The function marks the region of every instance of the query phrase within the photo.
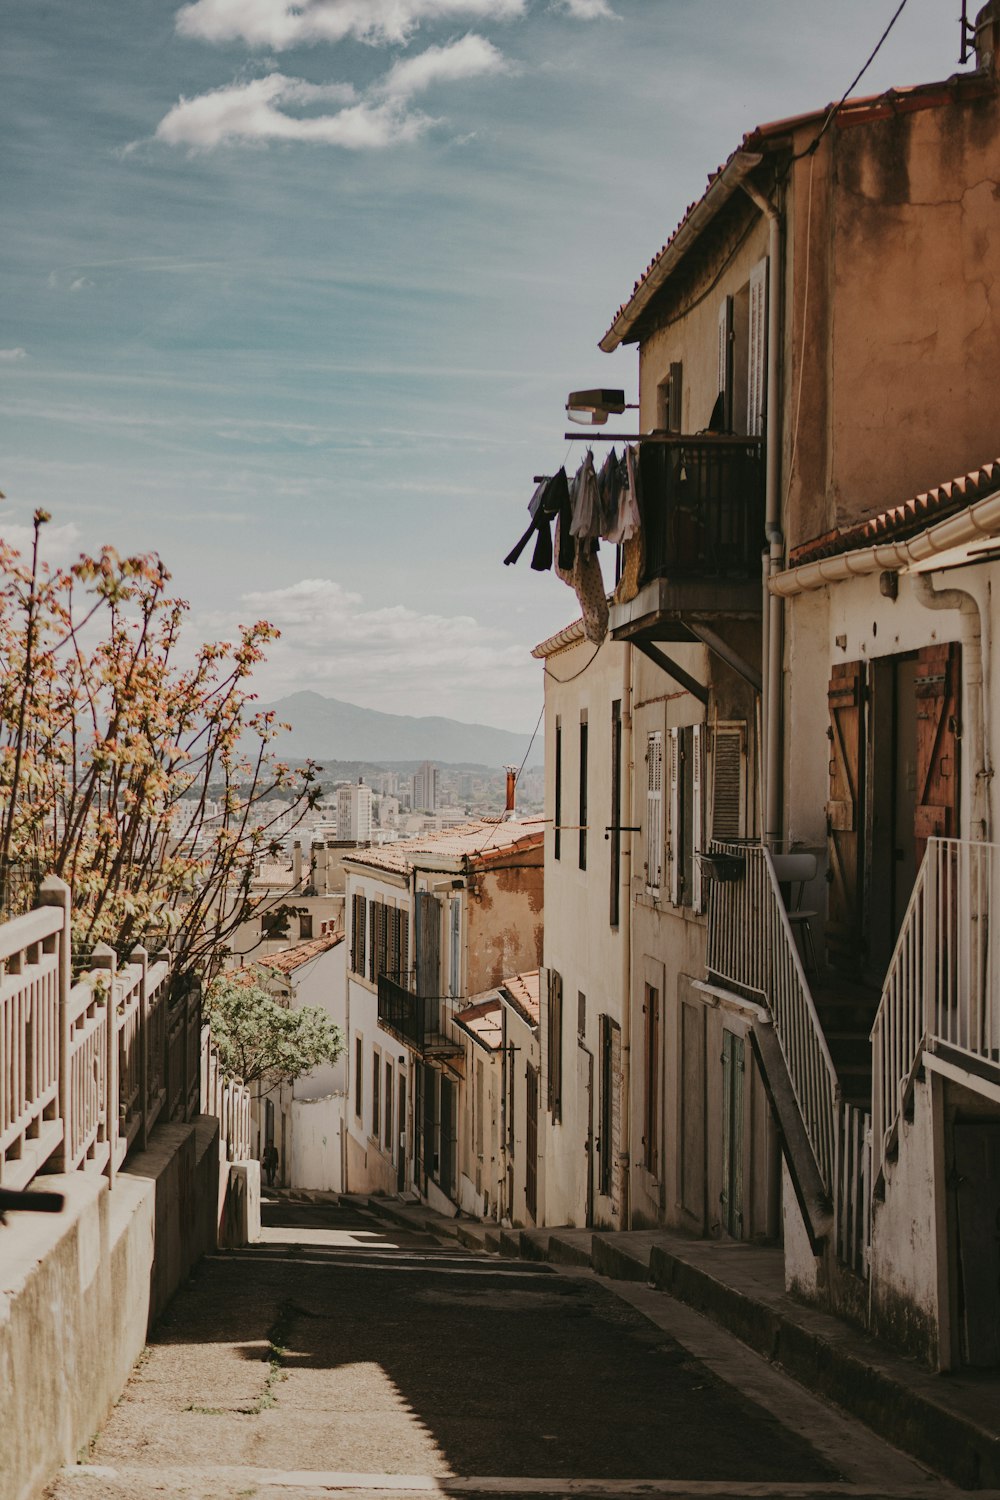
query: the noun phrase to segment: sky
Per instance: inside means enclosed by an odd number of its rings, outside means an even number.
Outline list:
[[[121,552],[159,552],[201,638],[229,638],[239,623],[266,617],[282,629],[257,682],[263,701],[306,688],[392,713],[437,714],[530,732],[542,702],[542,674],[530,648],[577,616],[575,596],[555,577],[501,562],[526,525],[533,476],[582,459],[586,441],[565,443],[567,392],[601,384],[637,392],[635,348],[604,356],[596,347],[622,300],[716,168],[755,124],[822,107],[842,94],[876,42],[899,0],[281,0],[5,0],[0,21],[3,237],[0,243],[0,535],[23,541],[35,507],[49,509],[48,554],[59,563],[109,542]],[[958,69],[957,0],[910,0],[858,92],[942,78]]]

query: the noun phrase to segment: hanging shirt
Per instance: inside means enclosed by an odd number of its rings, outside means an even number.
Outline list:
[[[571,491],[571,534],[579,540],[591,540],[599,537],[601,508],[596,474],[594,468],[592,451],[588,451],[574,479]]]

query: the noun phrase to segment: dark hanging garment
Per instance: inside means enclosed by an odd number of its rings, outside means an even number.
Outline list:
[[[539,532],[531,565],[535,570],[543,571],[551,567],[552,549],[550,523],[543,504],[546,493],[553,481],[548,479],[539,483],[528,506],[531,521],[530,525],[511,551],[504,559],[504,565],[512,565],[518,561],[532,535]],[[544,561],[547,551],[548,561]]]
[[[530,566],[534,571],[547,571],[551,568],[553,560],[553,548],[551,532],[551,521],[541,510],[536,520],[537,538]]]

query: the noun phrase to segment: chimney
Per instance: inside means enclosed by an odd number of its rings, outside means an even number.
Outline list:
[[[303,869],[302,846],[300,841],[296,840],[294,844],[293,853],[293,885],[297,888],[301,882]]]
[[[977,69],[996,77],[1000,68],[1000,0],[989,0],[977,14],[974,26],[975,48]]]
[[[507,764],[505,768],[506,774],[506,797],[505,818],[509,820],[513,817],[515,810],[515,799],[517,772],[517,768]]]

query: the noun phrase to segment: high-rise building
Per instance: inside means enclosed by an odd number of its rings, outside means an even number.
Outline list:
[[[439,773],[437,767],[432,762],[423,762],[413,777],[413,790],[412,805],[414,811],[434,812],[438,805],[438,789]]]
[[[372,832],[372,788],[359,779],[358,783],[339,787],[337,793],[337,836],[339,841],[370,842]]]

